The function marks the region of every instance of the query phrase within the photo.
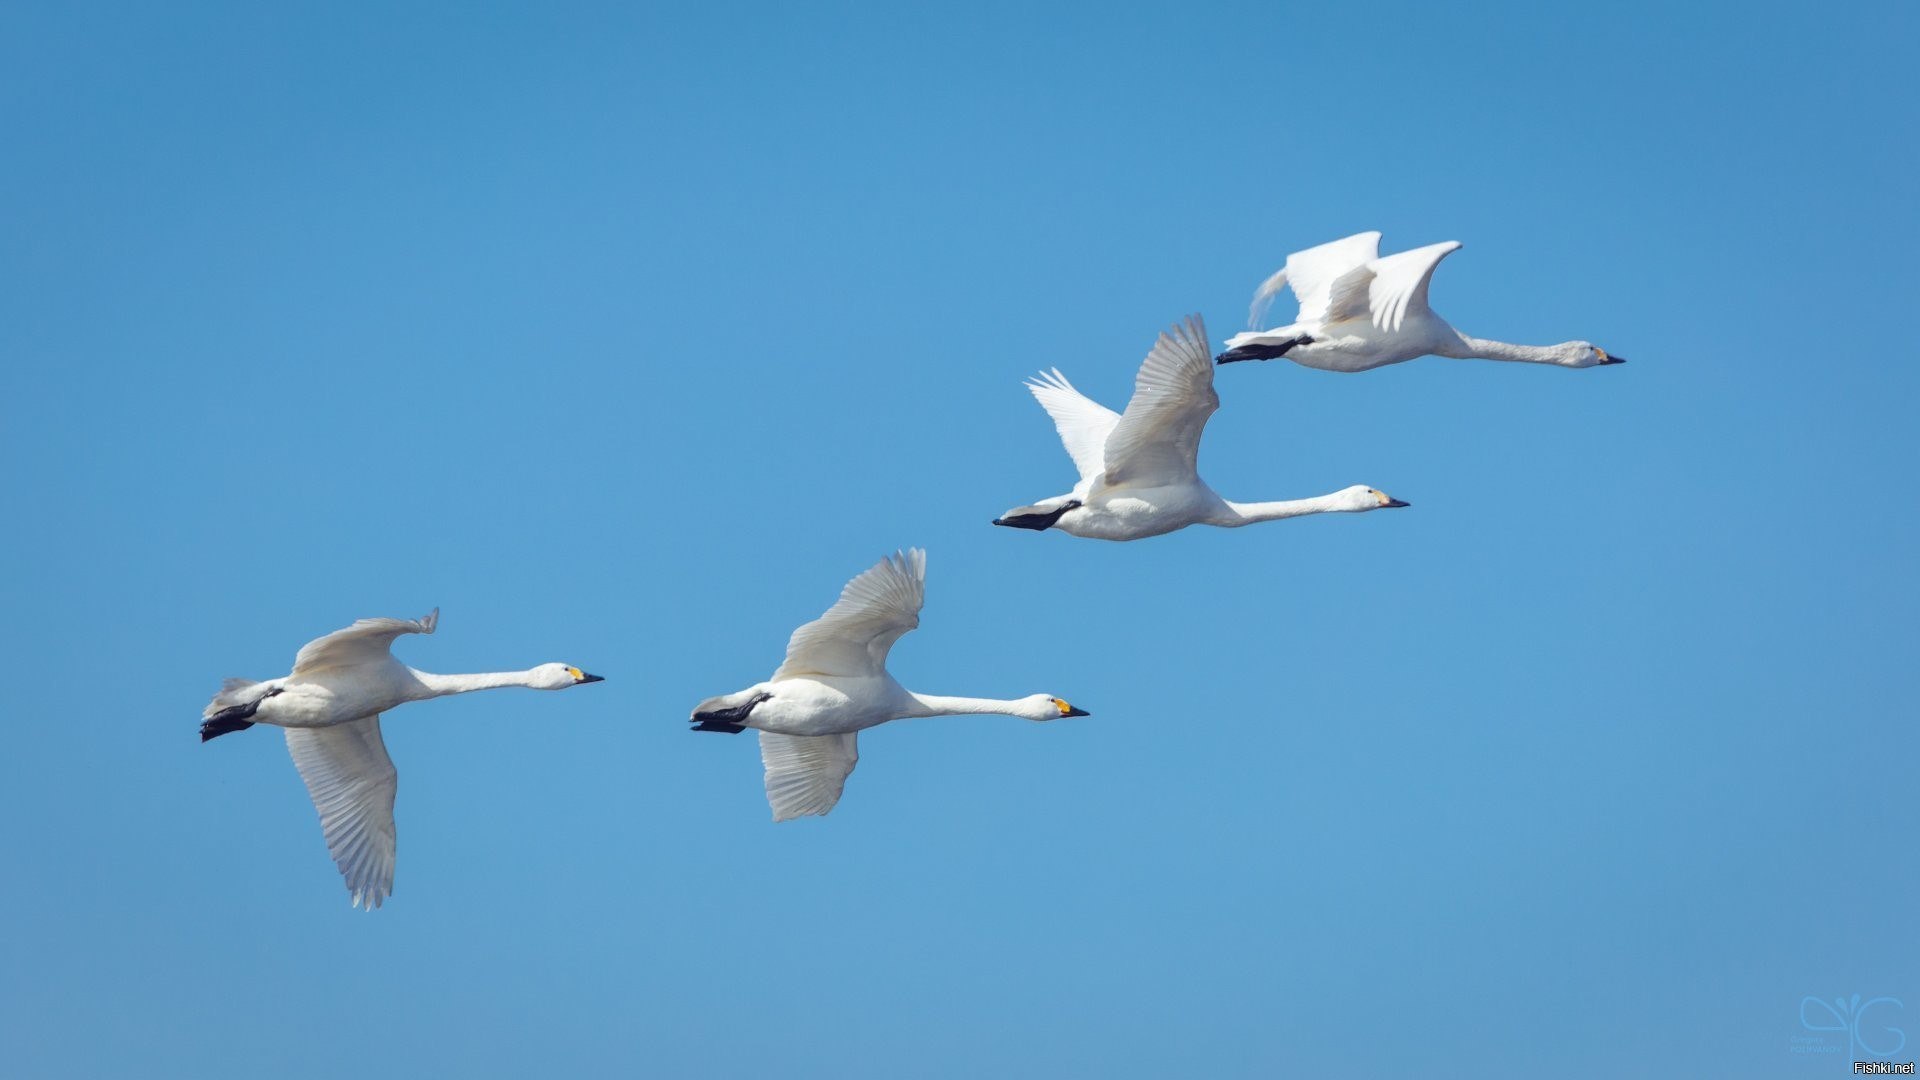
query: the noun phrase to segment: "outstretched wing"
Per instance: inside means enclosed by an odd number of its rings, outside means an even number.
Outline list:
[[[396,846],[393,812],[398,776],[387,754],[376,715],[350,722],[321,728],[286,728],[287,745],[318,813],[328,847],[356,906],[376,909],[392,891]]]
[[[1250,311],[1249,325],[1255,329],[1273,299],[1282,288],[1291,286],[1299,303],[1300,311],[1295,323],[1332,321],[1328,315],[1336,281],[1378,258],[1379,231],[1368,231],[1290,254],[1283,269],[1272,276],[1256,291]]]
[[[1105,442],[1103,484],[1107,487],[1152,487],[1195,479],[1198,446],[1204,426],[1220,403],[1213,386],[1214,365],[1202,320],[1195,314],[1161,335],[1137,373],[1134,394]]]
[[[761,731],[760,738],[767,794],[775,823],[797,817],[825,815],[834,807],[841,795],[847,778],[857,763],[858,756],[855,733],[818,736],[792,736]]]
[[[1027,381],[1026,385],[1054,422],[1056,429],[1082,480],[1087,480],[1099,474],[1104,466],[1104,446],[1120,415],[1086,397],[1074,388],[1056,368]]]
[[[917,626],[924,599],[925,553],[920,549],[897,552],[849,581],[838,599],[821,617],[796,629],[790,639],[785,660],[772,679],[811,675],[850,677],[874,676],[883,673],[888,652],[897,639]]]
[[[334,632],[308,643],[297,654],[291,675],[306,676],[322,670],[347,668],[380,661],[389,656],[392,642],[403,634],[432,634],[436,627],[439,612],[438,608],[417,621],[388,618],[361,619],[347,628]]]
[[[1371,268],[1373,275],[1368,288],[1368,305],[1374,325],[1383,330],[1398,332],[1407,314],[1427,311],[1430,278],[1440,261],[1462,246],[1459,242],[1449,241],[1394,254],[1374,261]]]

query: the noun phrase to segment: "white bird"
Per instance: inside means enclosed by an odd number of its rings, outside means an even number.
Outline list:
[[[1230,339],[1218,363],[1285,358],[1311,368],[1340,372],[1358,372],[1427,355],[1541,363],[1576,368],[1618,364],[1625,361],[1583,340],[1547,346],[1518,345],[1463,335],[1432,310],[1428,303],[1430,279],[1440,260],[1463,245],[1450,241],[1382,257],[1378,255],[1379,232],[1365,232],[1289,255],[1283,268],[1258,287],[1250,313],[1249,325],[1257,327],[1268,304],[1283,287],[1291,286],[1300,306],[1295,322],[1272,330],[1243,332]]]
[[[1197,452],[1204,425],[1219,406],[1203,322],[1195,315],[1161,336],[1137,372],[1134,394],[1121,415],[1083,396],[1056,369],[1026,383],[1052,420],[1081,477],[1072,492],[1008,511],[993,521],[994,525],[1034,530],[1057,529],[1076,536],[1119,541],[1142,539],[1197,524],[1230,527],[1324,512],[1359,512],[1410,505],[1361,484],[1316,498],[1242,504],[1223,499],[1197,476]]]
[[[289,676],[259,682],[229,678],[205,710],[200,734],[203,741],[263,723],[285,728],[288,747],[317,810],[326,842],[356,906],[375,909],[392,893],[396,839],[392,814],[398,778],[381,739],[380,714],[403,703],[471,691],[516,686],[550,691],[604,680],[575,667],[554,662],[519,672],[441,675],[410,669],[392,656],[390,646],[402,634],[433,634],[439,613],[437,608],[422,619],[367,618],[302,646]]]
[[[893,643],[917,626],[924,600],[925,554],[920,548],[888,557],[848,582],[836,603],[819,618],[792,632],[784,662],[768,681],[701,702],[692,713],[693,730],[737,733],[751,727],[759,732],[767,796],[776,822],[809,815],[825,815],[835,806],[858,759],[857,732],[895,719],[970,714],[1004,714],[1039,722],[1090,714],[1046,693],[1010,700],[929,695],[908,691],[886,671],[886,660]]]

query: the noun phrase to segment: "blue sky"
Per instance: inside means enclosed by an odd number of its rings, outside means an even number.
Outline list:
[[[11,1076],[657,1075],[784,1076],[1847,1075],[1851,1053],[1794,1053],[1803,997],[1900,997],[1874,1015],[1920,1045],[1920,935],[1915,935],[1914,490],[1914,9],[1907,5],[1211,5],[1084,12],[1035,4],[593,7],[13,4],[0,19],[0,342],[7,653],[0,808],[11,821],[0,915],[0,1070]],[[1587,338],[1633,362],[1586,372],[1431,359],[1351,377],[1268,363],[1225,369],[1201,470],[1229,498],[1291,498],[1371,483],[1415,507],[1114,545],[989,528],[997,512],[1068,488],[1072,467],[1020,379],[1050,365],[1116,408],[1156,331],[1193,310],[1223,339],[1286,252],[1373,227],[1391,250],[1459,238],[1432,299],[1463,330],[1525,343]],[[404,661],[443,672],[576,662],[610,681],[560,695],[508,691],[409,707],[386,725],[400,777],[397,893],[376,915],[351,911],[280,737],[267,728],[200,746],[198,711],[224,675],[276,676],[307,639],[367,615],[413,616],[440,605],[440,633],[401,644]],[[878,730],[831,818],[771,826],[751,739],[685,733],[690,705],[768,675],[790,631],[887,550],[929,549],[928,609],[892,667],[927,692],[1066,696],[1094,717],[1043,726],[997,717],[918,721]]]

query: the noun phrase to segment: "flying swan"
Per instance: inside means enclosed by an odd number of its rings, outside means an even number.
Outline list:
[[[402,634],[433,634],[439,613],[437,608],[422,619],[365,618],[301,647],[290,675],[262,682],[229,678],[204,712],[202,742],[261,723],[285,728],[288,747],[317,810],[326,842],[355,905],[374,910],[392,893],[396,842],[393,808],[398,778],[381,739],[380,713],[407,702],[479,690],[517,686],[550,691],[603,680],[576,667],[553,662],[520,672],[442,675],[414,670],[400,663],[389,651],[394,640]]]
[[[835,806],[858,759],[856,740],[860,730],[902,718],[995,713],[1042,721],[1090,715],[1059,698],[1042,693],[1012,700],[926,695],[905,690],[885,669],[889,650],[900,637],[918,626],[924,600],[925,554],[918,548],[888,557],[848,582],[836,603],[819,618],[792,632],[784,662],[768,681],[699,703],[692,715],[693,730],[734,733],[750,728],[758,730],[768,799],[776,822],[811,815],[825,815]]]
[[[1118,541],[1133,540],[1167,533],[1195,524],[1230,527],[1324,512],[1359,512],[1410,505],[1362,484],[1323,496],[1289,501],[1238,503],[1223,499],[1196,475],[1197,452],[1203,428],[1219,405],[1203,322],[1195,315],[1161,335],[1137,373],[1134,393],[1123,414],[1117,414],[1082,395],[1055,369],[1026,383],[1051,418],[1081,477],[1073,492],[1007,511],[993,525],[1034,530],[1058,529],[1075,536]]]
[[[1289,255],[1283,268],[1258,287],[1248,322],[1257,327],[1267,306],[1282,288],[1290,285],[1299,303],[1299,315],[1292,324],[1265,331],[1247,331],[1229,339],[1218,363],[1285,358],[1311,368],[1340,372],[1358,372],[1427,355],[1540,363],[1575,368],[1620,364],[1625,360],[1582,340],[1547,346],[1515,345],[1461,334],[1429,307],[1429,280],[1440,261],[1463,245],[1450,241],[1379,258],[1379,232],[1365,232]]]

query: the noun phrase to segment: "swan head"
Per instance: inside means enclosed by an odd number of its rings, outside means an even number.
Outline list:
[[[1046,694],[1035,694],[1018,700],[1019,715],[1023,718],[1041,722],[1070,717],[1079,717],[1091,715],[1086,710],[1078,709],[1063,699]]]
[[[603,677],[586,673],[581,668],[560,663],[547,663],[530,670],[528,684],[531,688],[546,690],[557,690],[583,684],[604,681]]]
[[[1365,485],[1355,485],[1336,493],[1332,496],[1337,512],[1362,512],[1386,508],[1404,508],[1412,504],[1392,497],[1379,490]]]
[[[1563,366],[1581,368],[1621,364],[1626,362],[1624,358],[1611,354],[1589,342],[1575,341],[1556,347],[1564,353],[1564,358],[1559,361]]]

